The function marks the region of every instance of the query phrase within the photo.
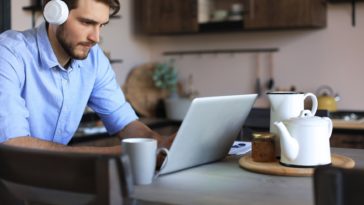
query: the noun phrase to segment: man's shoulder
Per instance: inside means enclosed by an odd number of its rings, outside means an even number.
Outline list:
[[[100,57],[100,54],[102,57],[103,52],[102,48],[98,45],[100,44],[95,44],[91,49],[89,55],[91,57],[95,58]]]
[[[95,65],[97,65],[97,67],[103,67],[109,63],[109,59],[106,56],[102,48],[97,44],[95,45],[94,45],[90,51],[87,59],[88,61],[89,62]]]
[[[2,47],[8,49],[12,51],[17,50],[21,52],[22,51],[28,47],[27,45],[31,44],[36,41],[36,37],[34,32],[30,30],[24,31],[21,32],[12,30],[10,30],[3,32],[0,36],[0,47]]]

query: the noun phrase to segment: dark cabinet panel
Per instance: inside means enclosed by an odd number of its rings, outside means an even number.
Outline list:
[[[0,33],[6,30],[10,29],[11,25],[11,12],[10,14],[11,9],[10,4],[11,6],[11,1],[9,0],[1,0],[0,3]]]
[[[364,149],[364,131],[344,131],[346,132],[340,131],[335,131],[335,129],[330,139],[330,144],[332,147],[349,148],[355,148]]]
[[[245,4],[248,10],[246,15],[244,19],[244,23],[245,29],[282,29],[289,28],[322,27],[326,27],[327,9],[327,5],[325,1],[321,0],[274,0],[276,1],[268,0],[244,0]]]
[[[197,13],[197,0],[159,0],[139,0],[138,6],[140,6],[141,12],[136,12],[143,16],[141,20],[142,26],[143,31],[150,34],[166,34],[198,32]]]
[[[211,0],[210,16],[211,21],[205,22],[201,24],[198,23],[198,0],[137,0],[136,7],[136,18],[140,19],[138,23],[144,33],[151,34],[176,34],[193,33],[212,32],[217,31],[221,32],[232,31],[257,30],[292,29],[297,28],[321,28],[326,26],[327,16],[327,4],[325,0]],[[227,17],[226,20],[219,21],[215,21],[214,18],[218,12],[224,11],[229,15],[234,4],[239,4],[242,9],[242,18],[238,20],[232,20]]]

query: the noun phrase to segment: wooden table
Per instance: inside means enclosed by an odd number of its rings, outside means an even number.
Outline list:
[[[233,205],[240,205],[244,204],[257,205],[275,204],[280,205],[314,205],[312,177],[292,177],[267,175],[250,172],[239,167],[238,161],[240,157],[227,157],[225,160],[162,176],[150,185],[136,186],[133,195],[135,198],[159,202],[174,204],[203,205],[222,205],[226,204]],[[364,168],[364,149],[354,149],[332,148],[332,153],[340,154],[354,159],[356,163],[356,168]]]

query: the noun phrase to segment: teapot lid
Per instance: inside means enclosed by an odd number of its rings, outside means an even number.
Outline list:
[[[303,110],[298,117],[292,118],[289,119],[285,121],[286,123],[291,124],[302,126],[324,126],[328,124],[327,117],[327,119],[320,117],[314,116],[311,112],[310,110]]]

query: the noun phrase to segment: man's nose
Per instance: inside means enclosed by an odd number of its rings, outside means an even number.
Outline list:
[[[93,27],[93,28],[89,35],[89,40],[93,41],[91,42],[99,43],[100,39],[100,28],[97,26]]]

